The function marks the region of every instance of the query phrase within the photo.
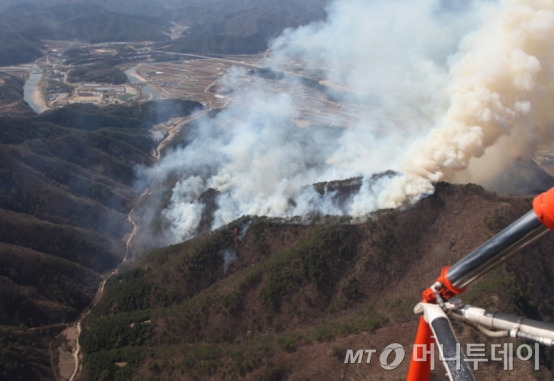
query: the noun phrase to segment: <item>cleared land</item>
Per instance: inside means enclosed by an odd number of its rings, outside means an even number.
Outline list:
[[[237,95],[262,86],[265,93],[288,94],[295,108],[294,122],[301,127],[312,125],[326,125],[348,127],[356,124],[364,111],[359,105],[337,100],[353,90],[325,81],[322,74],[327,68],[319,67],[318,63],[290,60],[277,63],[282,71],[274,71],[264,66],[269,64],[264,54],[219,56],[215,57],[164,52],[152,50],[147,44],[134,44],[122,45],[70,43],[72,42],[48,42],[48,54],[35,62],[44,73],[41,83],[34,92],[34,98],[45,105],[44,109],[59,108],[71,103],[90,103],[100,106],[116,103],[139,102],[156,99],[177,98],[197,101],[203,104],[207,110],[222,108],[233,102]],[[130,83],[114,84],[103,82],[68,82],[69,72],[78,67],[85,67],[111,61],[121,62],[115,65],[132,77]],[[9,68],[28,72],[30,66]],[[153,58],[163,56],[170,60],[160,61]],[[265,81],[257,83],[262,77]],[[224,78],[233,78],[229,82]]]
[[[225,107],[228,103],[232,102],[235,95],[256,87],[253,83],[263,70],[268,70],[261,66],[262,57],[258,55],[247,55],[243,56],[234,56],[197,58],[193,56],[185,56],[183,61],[141,64],[136,73],[146,80],[149,86],[155,88],[162,97],[176,97],[199,101],[209,109]],[[304,64],[296,61],[285,63],[286,71],[273,73],[275,77],[263,82],[264,92],[287,93],[298,110],[293,120],[301,127],[312,124],[341,126],[346,127],[356,123],[362,110],[358,105],[340,103],[328,94],[328,90],[336,94],[352,91],[345,88],[339,88],[313,74],[316,70],[309,72]],[[233,85],[218,80],[232,69]]]

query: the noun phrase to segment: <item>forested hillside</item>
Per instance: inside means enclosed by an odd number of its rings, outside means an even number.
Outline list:
[[[134,166],[151,162],[151,152],[155,145],[149,131],[153,124],[178,115],[186,115],[201,106],[195,102],[171,100],[134,106],[113,106],[102,109],[88,105],[73,105],[36,116],[0,117],[0,341],[7,344],[0,352],[0,379],[53,379],[48,350],[49,340],[63,329],[65,323],[73,322],[90,302],[97,289],[102,273],[117,266],[125,254],[125,237],[131,230],[128,214],[139,196],[133,187],[135,179]]]
[[[0,73],[0,114],[4,116],[21,116],[34,114],[32,110],[23,98],[23,91],[24,79],[21,77],[17,77],[4,73]]]
[[[27,38],[16,32],[9,30],[0,29],[0,65],[5,66],[10,65],[14,65],[26,62],[30,62],[38,58],[42,55],[40,42],[36,40],[30,40]]]
[[[431,284],[444,266],[452,264],[530,209],[531,197],[502,197],[474,185],[457,186],[438,183],[437,192],[406,211],[383,210],[371,215],[365,223],[352,224],[348,218],[313,217],[310,224],[267,218],[243,218],[212,233],[152,253],[109,281],[106,294],[89,319],[81,340],[86,355],[84,361],[84,380],[128,378],[198,380],[244,379],[259,380],[308,379],[366,379],[370,377],[396,380],[405,378],[408,364],[407,358],[396,371],[383,370],[378,364],[344,364],[346,349],[382,348],[391,343],[401,343],[408,351],[416,331],[417,319],[412,312],[422,290]],[[552,299],[554,267],[554,237],[550,235],[519,254],[507,264],[470,287],[463,298],[468,303],[549,321],[554,314]],[[508,380],[535,379],[529,363],[515,363],[519,371],[511,374],[491,364],[480,366],[477,376]],[[552,377],[554,357],[546,350],[541,357],[540,380]],[[457,326],[457,331],[464,342],[491,342],[468,327]],[[436,374],[442,379],[442,366],[437,362]]]

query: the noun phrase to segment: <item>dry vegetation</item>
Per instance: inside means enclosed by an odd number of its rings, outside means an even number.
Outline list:
[[[422,289],[429,286],[444,265],[453,263],[530,208],[530,197],[500,197],[474,185],[460,186],[439,183],[436,193],[405,212],[381,211],[364,223],[355,225],[326,222],[315,225],[297,225],[264,218],[242,219],[211,234],[154,252],[111,281],[106,296],[88,322],[82,341],[85,352],[84,379],[130,377],[147,380],[187,379],[250,379],[255,380],[306,379],[403,379],[408,365],[407,358],[396,371],[384,371],[376,360],[373,364],[344,364],[346,349],[382,349],[395,341],[410,349],[418,319],[411,313]],[[506,265],[468,290],[467,302],[548,320],[553,316],[554,308],[551,297],[554,259],[546,254],[552,251],[554,242],[550,236],[530,248]],[[534,379],[530,363],[516,363],[514,372],[503,372],[497,363],[489,362],[477,372],[479,379]],[[552,377],[552,354],[544,352],[541,359],[543,366],[537,377]],[[461,339],[471,342],[486,342],[485,338],[466,328],[458,327]],[[224,272],[224,250],[235,250],[237,260]],[[235,247],[233,226],[248,230],[243,240]],[[438,363],[435,375],[440,376],[442,371]]]

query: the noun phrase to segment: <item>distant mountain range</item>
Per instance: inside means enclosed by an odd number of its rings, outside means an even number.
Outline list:
[[[98,6],[81,4],[53,5],[39,5],[19,4],[6,9],[0,13],[0,65],[7,65],[30,61],[40,56],[41,40],[78,40],[90,42],[162,40],[169,38],[163,33],[169,29],[169,23],[158,18],[144,16],[115,13]]]
[[[295,1],[287,0],[280,1],[270,0],[162,0],[154,2],[147,0],[123,0],[117,1],[101,0],[0,0],[0,11],[17,5],[30,6],[82,5],[86,4],[103,7],[112,12],[134,15],[142,15],[159,17],[176,21],[180,20],[189,24],[200,23],[219,18],[222,14],[238,12],[256,8],[265,10],[269,12],[278,12],[306,20],[313,20],[314,15],[322,11],[329,0],[299,0]]]
[[[170,22],[177,22],[188,27],[183,37],[161,47],[175,52],[194,52],[206,54],[229,53],[255,53],[267,48],[268,41],[286,28],[299,26],[325,17],[324,5],[326,1],[315,0],[293,1],[261,1],[217,0],[180,2],[168,1],[162,4],[137,0],[110,2],[102,0],[78,1],[53,1],[37,0],[23,3],[8,1],[0,2],[0,66],[32,61],[41,55],[41,40],[77,40],[89,42],[126,41],[169,41]]]
[[[182,7],[163,14],[165,18],[190,26],[183,38],[175,41],[165,48],[178,52],[198,52],[206,54],[220,53],[225,54],[255,53],[265,50],[268,46],[269,40],[276,37],[286,28],[300,26],[326,17],[324,6],[329,1],[313,0],[305,0],[301,1],[287,0],[281,1],[265,0],[257,1],[253,0],[239,1],[209,0],[207,3],[192,1]]]
[[[27,39],[20,34],[13,31],[0,29],[0,65],[6,66],[9,65],[16,65],[21,63],[30,62],[42,56],[42,52],[41,51],[42,45],[39,41]]]

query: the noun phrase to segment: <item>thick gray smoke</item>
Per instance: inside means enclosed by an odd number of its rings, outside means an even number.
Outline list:
[[[326,214],[363,216],[379,208],[400,206],[417,200],[433,191],[433,183],[440,180],[478,180],[485,166],[474,158],[496,156],[490,163],[505,163],[508,158],[532,155],[541,136],[551,137],[553,123],[550,103],[553,98],[554,33],[554,1],[485,1],[393,0],[389,1],[337,0],[328,7],[328,20],[285,32],[272,42],[266,65],[285,72],[294,58],[305,62],[305,72],[315,74],[330,88],[341,90],[333,94],[343,103],[357,106],[358,117],[346,127],[312,126],[301,128],[291,121],[298,113],[295,95],[290,92],[273,92],[263,79],[248,78],[240,69],[232,70],[222,81],[222,87],[234,89],[233,102],[213,119],[203,121],[189,136],[187,145],[165,156],[157,167],[143,172],[149,182],[167,183],[167,179],[178,179],[162,215],[169,227],[170,241],[176,242],[195,234],[207,206],[201,197],[209,188],[217,191],[213,228],[228,223],[243,215],[291,216],[317,213]],[[317,192],[310,184],[363,176],[363,183],[358,193],[339,204],[333,192]],[[371,179],[371,175],[390,169],[400,172],[400,176]]]

